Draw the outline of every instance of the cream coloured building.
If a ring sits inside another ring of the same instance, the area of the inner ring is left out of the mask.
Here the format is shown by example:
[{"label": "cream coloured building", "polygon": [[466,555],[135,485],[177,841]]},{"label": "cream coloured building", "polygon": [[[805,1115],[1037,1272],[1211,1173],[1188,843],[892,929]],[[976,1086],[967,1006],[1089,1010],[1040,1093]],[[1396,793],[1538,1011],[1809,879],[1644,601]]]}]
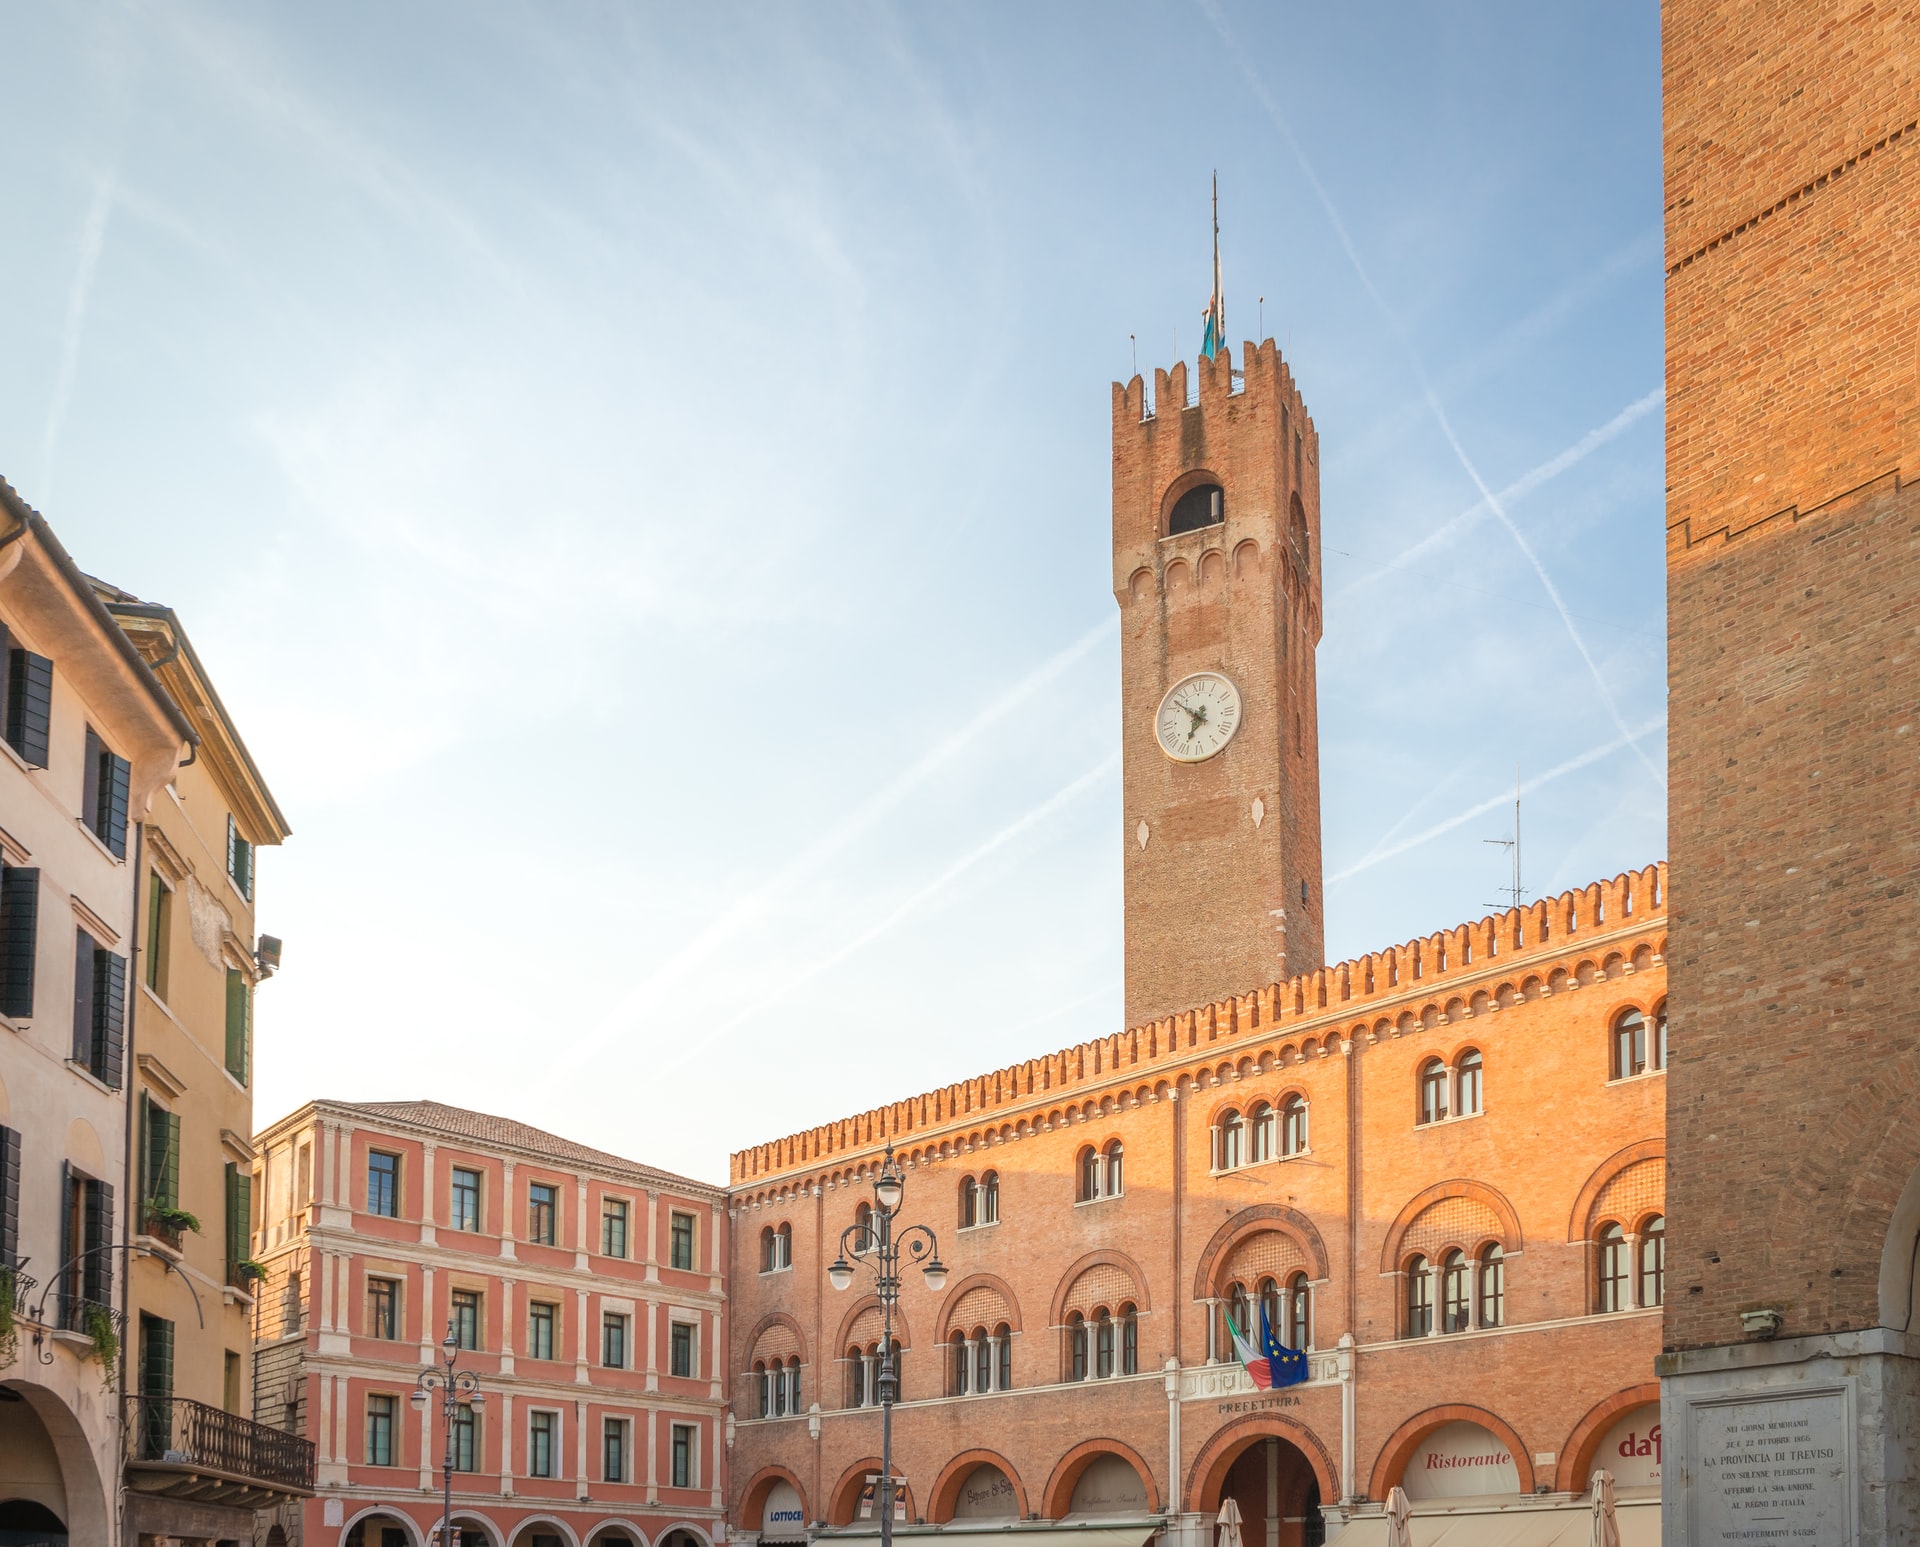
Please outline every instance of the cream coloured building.
[{"label": "cream coloured building", "polygon": [[255,1511],[304,1497],[312,1485],[312,1446],[255,1420],[251,1349],[255,1289],[250,1240],[254,994],[277,960],[278,942],[255,938],[256,850],[285,840],[286,822],[175,612],[96,582],[97,592],[198,737],[193,754],[155,795],[142,830],[133,979],[129,992],[129,1222],[135,1245],[128,1267],[124,1538],[129,1547],[165,1542],[187,1547],[253,1538]]},{"label": "cream coloured building", "polygon": [[124,1345],[126,1162],[129,1140],[127,996],[142,859],[138,822],[191,747],[194,733],[43,519],[0,481],[0,691],[0,1143],[0,1475],[0,1539],[65,1541],[107,1547],[120,1540],[116,1509],[121,1429],[118,1389]]}]

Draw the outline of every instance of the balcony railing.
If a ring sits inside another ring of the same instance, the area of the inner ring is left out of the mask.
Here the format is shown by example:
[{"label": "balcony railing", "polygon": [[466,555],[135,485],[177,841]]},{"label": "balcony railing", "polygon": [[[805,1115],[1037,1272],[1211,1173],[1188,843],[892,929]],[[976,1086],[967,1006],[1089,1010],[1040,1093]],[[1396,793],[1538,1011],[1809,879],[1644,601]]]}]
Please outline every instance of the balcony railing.
[{"label": "balcony railing", "polygon": [[137,1396],[127,1398],[126,1439],[129,1481],[140,1490],[258,1508],[288,1497],[310,1495],[314,1488],[315,1446],[303,1437],[253,1421],[194,1400],[169,1397]]}]

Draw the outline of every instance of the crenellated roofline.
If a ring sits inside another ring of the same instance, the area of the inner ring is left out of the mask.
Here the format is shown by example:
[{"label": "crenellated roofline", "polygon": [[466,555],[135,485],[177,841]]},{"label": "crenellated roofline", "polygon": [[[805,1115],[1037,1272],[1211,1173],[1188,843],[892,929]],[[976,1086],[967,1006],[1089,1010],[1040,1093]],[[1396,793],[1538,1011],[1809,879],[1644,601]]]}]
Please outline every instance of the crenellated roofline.
[{"label": "crenellated roofline", "polygon": [[736,1191],[859,1160],[886,1147],[922,1146],[1066,1097],[1085,1098],[1105,1087],[1130,1084],[1150,1071],[1163,1078],[1183,1064],[1209,1061],[1216,1045],[1249,1036],[1293,1035],[1321,1027],[1358,1032],[1392,1006],[1403,1006],[1403,1019],[1429,998],[1442,1013],[1484,980],[1496,983],[1560,966],[1574,978],[1586,954],[1665,924],[1667,867],[1664,861],[1600,882],[1234,996],[736,1152],[729,1158],[729,1189]]}]

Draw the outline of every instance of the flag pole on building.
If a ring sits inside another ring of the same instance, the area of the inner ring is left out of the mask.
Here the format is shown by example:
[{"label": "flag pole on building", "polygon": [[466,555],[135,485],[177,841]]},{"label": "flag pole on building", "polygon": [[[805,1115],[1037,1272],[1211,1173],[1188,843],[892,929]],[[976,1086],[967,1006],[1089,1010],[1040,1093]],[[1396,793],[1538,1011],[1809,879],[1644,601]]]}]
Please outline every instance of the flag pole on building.
[{"label": "flag pole on building", "polygon": [[1217,170],[1213,176],[1212,206],[1213,220],[1213,286],[1211,296],[1203,318],[1202,356],[1210,360],[1216,358],[1224,343],[1225,334],[1223,289],[1219,245]]}]

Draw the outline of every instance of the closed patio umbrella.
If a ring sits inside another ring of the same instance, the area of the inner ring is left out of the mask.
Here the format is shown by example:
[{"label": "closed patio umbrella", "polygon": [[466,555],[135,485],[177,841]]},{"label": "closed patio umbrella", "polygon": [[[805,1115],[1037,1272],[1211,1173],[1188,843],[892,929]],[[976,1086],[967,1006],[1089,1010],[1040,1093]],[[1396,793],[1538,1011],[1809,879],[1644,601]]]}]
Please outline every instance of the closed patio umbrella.
[{"label": "closed patio umbrella", "polygon": [[1242,1515],[1236,1501],[1230,1494],[1223,1501],[1217,1517],[1218,1531],[1216,1547],[1242,1547]]},{"label": "closed patio umbrella", "polygon": [[1615,1484],[1611,1473],[1604,1469],[1597,1469],[1591,1479],[1592,1504],[1591,1547],[1622,1547],[1615,1509]]},{"label": "closed patio umbrella", "polygon": [[1389,1492],[1386,1509],[1388,1524],[1387,1547],[1412,1547],[1412,1539],[1410,1526],[1411,1504],[1402,1487],[1396,1485]]}]

